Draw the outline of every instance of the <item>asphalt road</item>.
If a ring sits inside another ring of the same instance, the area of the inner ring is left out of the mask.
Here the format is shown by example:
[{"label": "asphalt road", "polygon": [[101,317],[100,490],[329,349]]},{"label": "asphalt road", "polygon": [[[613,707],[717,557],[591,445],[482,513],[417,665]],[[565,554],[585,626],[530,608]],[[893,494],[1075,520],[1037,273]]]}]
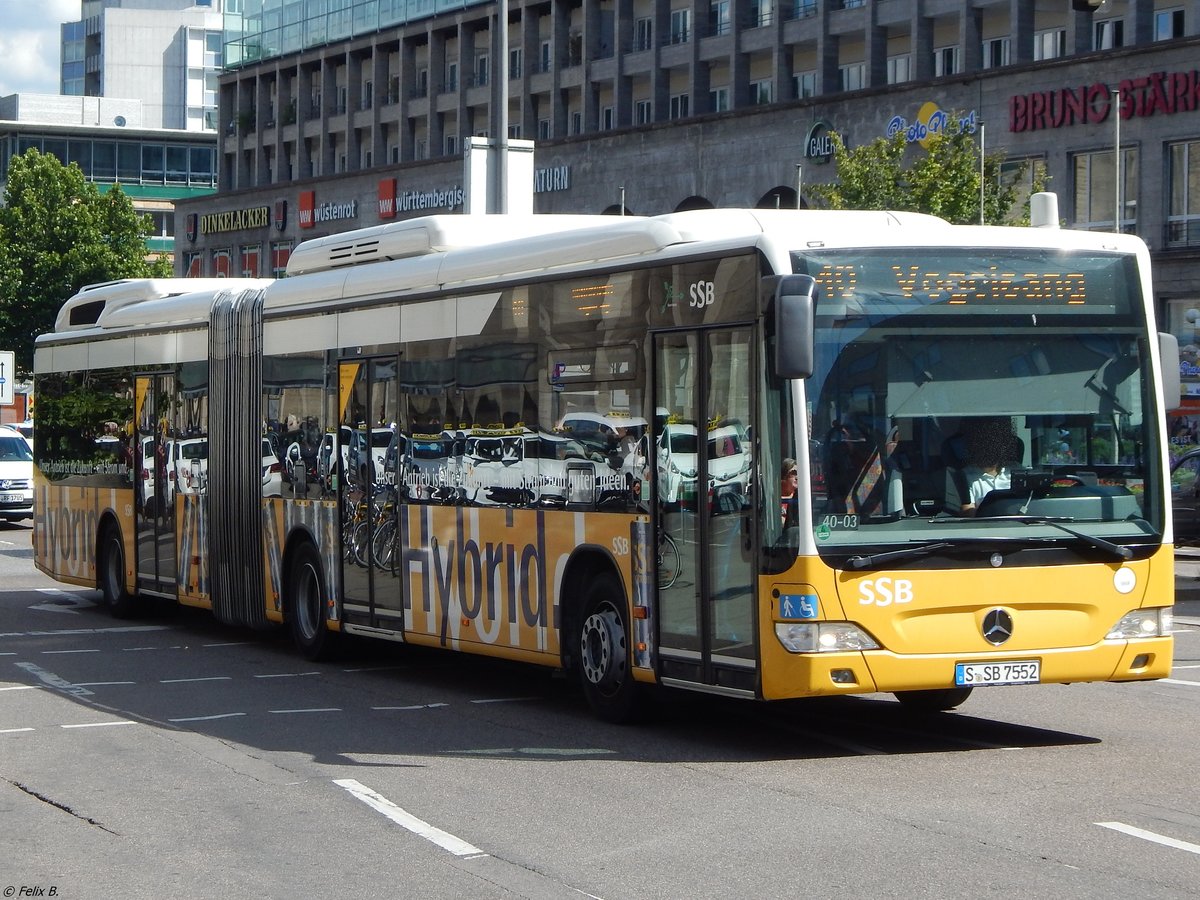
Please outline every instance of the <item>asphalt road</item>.
[{"label": "asphalt road", "polygon": [[1200,883],[1200,752],[1200,624],[1180,623],[1173,678],[1153,683],[981,689],[956,713],[913,718],[888,697],[757,705],[681,693],[661,695],[647,725],[615,728],[593,719],[576,687],[541,670],[385,643],[360,643],[338,663],[311,664],[294,654],[282,637],[225,629],[200,612],[158,608],[133,621],[116,622],[94,604],[95,592],[61,588],[31,570],[26,527],[0,529],[0,895],[83,898],[342,897],[718,898],[739,897],[1195,897]]}]

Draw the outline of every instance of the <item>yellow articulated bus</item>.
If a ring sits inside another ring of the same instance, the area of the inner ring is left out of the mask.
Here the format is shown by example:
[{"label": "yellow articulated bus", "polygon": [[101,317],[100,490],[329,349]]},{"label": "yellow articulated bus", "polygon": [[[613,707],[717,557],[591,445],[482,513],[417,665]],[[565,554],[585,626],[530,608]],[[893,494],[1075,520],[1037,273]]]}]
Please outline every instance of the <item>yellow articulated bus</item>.
[{"label": "yellow articulated bus", "polygon": [[210,609],[222,621],[258,627],[285,624],[302,652],[316,659],[349,633],[524,661],[574,671],[592,708],[613,721],[632,715],[647,684],[759,699],[890,692],[917,709],[952,709],[977,686],[1157,679],[1170,673],[1173,560],[1163,412],[1178,398],[1177,347],[1154,329],[1147,248],[1134,236],[1038,229],[961,227],[915,213],[725,210],[650,217],[474,216],[421,218],[321,238],[299,245],[278,281],[129,281],[91,287],[69,300],[37,347],[36,566],[62,582],[98,588],[119,617],[150,596]]}]

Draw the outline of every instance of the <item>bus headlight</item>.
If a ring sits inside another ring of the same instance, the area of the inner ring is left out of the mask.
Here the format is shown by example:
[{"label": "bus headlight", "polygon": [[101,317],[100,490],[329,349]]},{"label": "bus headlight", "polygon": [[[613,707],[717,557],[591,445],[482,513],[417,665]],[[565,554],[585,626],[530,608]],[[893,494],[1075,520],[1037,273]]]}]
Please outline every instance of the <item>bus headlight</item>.
[{"label": "bus headlight", "polygon": [[1173,607],[1162,607],[1133,610],[1122,617],[1105,636],[1109,640],[1166,636],[1172,633],[1173,617]]},{"label": "bus headlight", "polygon": [[809,653],[855,651],[878,649],[878,645],[870,635],[856,625],[846,622],[820,622],[810,623],[782,622],[775,624],[776,636],[784,647],[791,653]]}]

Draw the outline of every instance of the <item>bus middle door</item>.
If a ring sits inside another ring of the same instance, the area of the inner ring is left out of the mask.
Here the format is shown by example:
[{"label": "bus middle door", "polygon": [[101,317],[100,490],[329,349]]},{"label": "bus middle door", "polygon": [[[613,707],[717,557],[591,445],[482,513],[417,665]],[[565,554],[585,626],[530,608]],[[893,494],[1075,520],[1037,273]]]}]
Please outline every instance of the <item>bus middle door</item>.
[{"label": "bus middle door", "polygon": [[137,375],[135,385],[137,431],[135,445],[135,513],[137,544],[137,575],[139,588],[153,592],[175,594],[177,586],[175,508],[175,462],[172,458],[175,446],[172,412],[176,392],[175,375],[167,373]]}]

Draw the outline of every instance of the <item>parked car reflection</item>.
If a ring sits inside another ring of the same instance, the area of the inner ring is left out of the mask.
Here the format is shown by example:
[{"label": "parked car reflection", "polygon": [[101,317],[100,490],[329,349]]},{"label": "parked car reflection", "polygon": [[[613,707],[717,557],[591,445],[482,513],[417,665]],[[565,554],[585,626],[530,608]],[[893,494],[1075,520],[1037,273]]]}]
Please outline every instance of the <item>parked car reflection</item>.
[{"label": "parked car reflection", "polygon": [[1200,449],[1187,452],[1173,464],[1171,476],[1171,490],[1175,539],[1177,543],[1192,543],[1200,541],[1200,476]]}]

